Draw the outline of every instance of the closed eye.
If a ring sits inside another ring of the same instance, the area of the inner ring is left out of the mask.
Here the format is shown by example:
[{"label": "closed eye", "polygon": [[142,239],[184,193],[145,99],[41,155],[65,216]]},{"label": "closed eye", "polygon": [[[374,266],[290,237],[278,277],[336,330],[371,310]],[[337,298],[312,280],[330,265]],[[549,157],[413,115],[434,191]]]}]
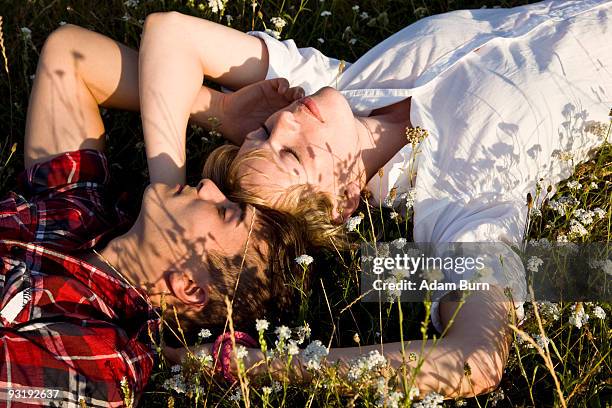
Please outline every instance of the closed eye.
[{"label": "closed eye", "polygon": [[288,147],[284,147],[281,151],[282,152],[288,153],[291,154],[300,164],[300,159],[296,152],[292,149]]}]

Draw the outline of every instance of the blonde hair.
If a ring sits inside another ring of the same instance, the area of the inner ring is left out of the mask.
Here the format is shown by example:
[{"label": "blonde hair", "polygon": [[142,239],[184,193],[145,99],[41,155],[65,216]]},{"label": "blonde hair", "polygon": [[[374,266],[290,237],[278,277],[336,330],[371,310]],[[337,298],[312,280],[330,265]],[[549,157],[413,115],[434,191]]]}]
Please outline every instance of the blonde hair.
[{"label": "blonde hair", "polygon": [[240,157],[237,157],[239,147],[232,145],[223,145],[214,150],[210,155],[204,167],[204,176],[213,179],[221,190],[241,202],[246,203],[264,211],[275,210],[283,213],[295,219],[294,227],[298,228],[303,235],[308,247],[315,250],[322,249],[340,250],[347,248],[348,242],[344,227],[333,222],[333,200],[329,193],[318,191],[311,185],[307,184],[297,185],[283,191],[283,197],[273,204],[245,189],[241,188],[240,182],[239,169],[245,162],[255,159],[268,159],[268,151],[254,150]]}]

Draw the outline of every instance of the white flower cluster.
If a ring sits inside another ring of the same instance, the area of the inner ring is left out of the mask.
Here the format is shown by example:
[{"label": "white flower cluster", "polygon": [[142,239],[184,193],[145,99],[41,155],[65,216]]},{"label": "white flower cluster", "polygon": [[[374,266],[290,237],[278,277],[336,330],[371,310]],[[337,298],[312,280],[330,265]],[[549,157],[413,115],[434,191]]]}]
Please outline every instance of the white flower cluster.
[{"label": "white flower cluster", "polygon": [[273,17],[269,20],[273,24],[277,31],[281,31],[286,25],[288,23],[281,17]]},{"label": "white flower cluster", "polygon": [[283,325],[281,325],[275,329],[275,334],[277,334],[278,338],[279,341],[288,340],[291,336],[291,331],[287,326]]},{"label": "white flower cluster", "polygon": [[426,395],[423,400],[419,402],[412,405],[413,408],[437,408],[442,407],[443,400],[444,400],[443,396],[435,392],[431,392]]},{"label": "white flower cluster", "polygon": [[208,7],[211,9],[212,13],[216,14],[224,11],[225,7],[226,0],[208,0]]},{"label": "white flower cluster", "polygon": [[[535,341],[539,347],[540,346],[543,350],[544,349],[550,344],[550,340],[548,337],[540,335],[541,334],[535,334],[532,336]],[[535,348],[530,343],[526,343],[528,344],[528,348]]]},{"label": "white flower cluster", "polygon": [[488,396],[487,402],[491,403],[491,406],[497,406],[497,403],[505,398],[505,395],[503,390],[501,387],[496,390],[490,393]]},{"label": "white flower cluster", "polygon": [[573,197],[569,196],[563,196],[556,200],[549,200],[548,204],[550,208],[557,212],[562,216],[565,216],[567,211],[578,204],[578,200]]},{"label": "white flower cluster", "polygon": [[315,340],[308,345],[302,352],[302,356],[303,360],[306,364],[307,369],[316,371],[321,369],[321,365],[322,361],[329,353],[328,349],[324,346],[320,340]]},{"label": "white flower cluster", "polygon": [[560,315],[560,311],[558,305],[554,303],[552,303],[548,301],[542,301],[544,302],[539,302],[538,305],[540,311],[542,315],[555,321],[559,319]]},{"label": "white flower cluster", "polygon": [[257,332],[261,332],[267,330],[269,327],[269,322],[265,319],[256,319],[256,328]]},{"label": "white flower cluster", "polygon": [[309,265],[314,261],[313,257],[306,254],[303,254],[295,258],[295,262],[303,267],[305,267]]},{"label": "white flower cluster", "polygon": [[373,371],[384,367],[387,363],[386,358],[380,354],[378,350],[373,350],[366,356],[362,356],[352,360],[347,377],[351,381],[357,381],[368,378]]},{"label": "white flower cluster", "polygon": [[134,8],[138,7],[139,3],[139,0],[126,0],[124,3],[125,6],[129,8]]},{"label": "white flower cluster", "polygon": [[205,339],[211,337],[212,334],[210,330],[208,329],[201,329],[198,335],[199,338]]},{"label": "white flower cluster", "polygon": [[188,387],[185,383],[181,374],[177,374],[172,377],[168,379],[163,383],[163,387],[168,390],[172,390],[180,394],[184,394],[188,391]]},{"label": "white flower cluster", "polygon": [[595,207],[597,208],[593,209],[593,212],[600,220],[605,218],[606,216],[606,211],[605,211],[599,207]]},{"label": "white flower cluster", "polygon": [[603,320],[606,318],[606,314],[603,308],[599,307],[601,306],[596,306],[592,311],[593,316],[599,319]]},{"label": "white flower cluster", "polygon": [[276,39],[280,39],[280,32],[275,30],[267,29],[265,29],[265,33]]},{"label": "white flower cluster", "polygon": [[230,395],[229,399],[230,401],[238,403],[242,398],[241,390],[238,387],[235,392],[231,395]]},{"label": "white flower cluster", "polygon": [[581,329],[584,324],[588,322],[589,316],[585,311],[584,307],[580,307],[578,311],[575,303],[571,308],[572,313],[569,319],[569,323],[576,327],[576,328]]},{"label": "white flower cluster", "polygon": [[348,232],[352,232],[355,231],[360,224],[363,218],[362,214],[357,216],[351,217],[346,221],[345,225]]},{"label": "white flower cluster", "polygon": [[577,181],[573,180],[567,183],[567,187],[571,190],[579,190],[581,187],[582,189],[582,184]]},{"label": "white flower cluster", "polygon": [[593,216],[595,215],[594,211],[587,210],[581,209],[576,209],[574,213],[574,217],[581,223],[584,225],[590,225],[593,221]]},{"label": "white flower cluster", "polygon": [[331,11],[325,10],[320,13],[321,18],[322,17],[327,17],[332,15]]},{"label": "white flower cluster", "polygon": [[27,27],[21,27],[20,32],[21,30],[22,35],[25,40],[30,40],[31,38],[32,31]]},{"label": "white flower cluster", "polygon": [[543,260],[540,258],[535,256],[531,256],[528,260],[527,265],[527,269],[533,273],[537,273],[539,269],[539,267],[543,264]]},{"label": "white flower cluster", "polygon": [[575,219],[571,219],[570,222],[570,235],[581,237],[588,235],[588,231],[581,222]]}]

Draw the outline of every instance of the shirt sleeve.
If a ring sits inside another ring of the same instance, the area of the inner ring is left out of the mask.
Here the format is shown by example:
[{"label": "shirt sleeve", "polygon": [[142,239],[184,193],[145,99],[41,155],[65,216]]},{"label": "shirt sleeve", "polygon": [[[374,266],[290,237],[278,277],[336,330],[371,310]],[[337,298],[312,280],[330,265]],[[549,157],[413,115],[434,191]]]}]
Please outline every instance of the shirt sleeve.
[{"label": "shirt sleeve", "polygon": [[[14,402],[44,406],[58,405],[95,407],[124,406],[125,400],[133,397],[137,399],[146,385],[151,373],[154,361],[151,350],[145,345],[133,339],[126,339],[123,331],[108,323],[97,321],[86,320],[79,324],[63,322],[41,323],[44,327],[26,331],[22,329],[9,331],[0,327],[0,400],[7,401],[12,398]],[[129,389],[129,395],[124,394],[124,389]]]},{"label": "shirt sleeve", "polygon": [[[313,47],[299,48],[292,39],[281,41],[274,38],[264,32],[256,31],[251,31],[247,33],[263,40],[267,46],[269,57],[269,65],[265,79],[286,78],[292,87],[301,86],[308,96],[323,87],[335,85],[341,66],[341,61],[337,59],[328,57]],[[347,62],[343,62],[344,69],[351,65]]]}]

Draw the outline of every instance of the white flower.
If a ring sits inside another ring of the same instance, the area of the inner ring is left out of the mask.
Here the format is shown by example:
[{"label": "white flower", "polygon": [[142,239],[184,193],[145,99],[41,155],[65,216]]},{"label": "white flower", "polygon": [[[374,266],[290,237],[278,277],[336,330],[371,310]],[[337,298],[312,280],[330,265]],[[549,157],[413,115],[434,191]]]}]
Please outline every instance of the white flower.
[{"label": "white flower", "polygon": [[593,316],[599,319],[603,320],[606,318],[606,314],[603,308],[599,307],[601,306],[596,306],[592,311]]},{"label": "white flower", "polygon": [[173,365],[171,368],[171,372],[175,374],[180,372],[182,368],[181,365],[177,364],[178,365]]},{"label": "white flower", "polygon": [[32,31],[27,27],[21,27],[21,30],[20,28],[23,37],[27,40],[31,39],[31,35]]},{"label": "white flower", "polygon": [[419,391],[418,387],[411,387],[411,388],[408,394],[408,399],[411,400],[412,400],[416,398],[420,395],[420,391]]},{"label": "white flower", "polygon": [[273,24],[277,31],[279,31],[286,26],[287,22],[281,17],[272,17],[269,21]]},{"label": "white flower", "polygon": [[528,261],[527,264],[527,269],[533,273],[537,273],[539,268],[543,263],[543,260],[535,256],[531,256]]},{"label": "white flower", "polygon": [[567,236],[564,234],[559,234],[557,237],[557,242],[564,243],[569,242]]},{"label": "white flower", "polygon": [[351,217],[346,221],[345,225],[347,229],[348,232],[352,232],[356,230],[356,229],[360,224],[363,218],[361,215]]},{"label": "white flower", "polygon": [[[536,334],[532,336],[533,338],[540,347],[544,349],[547,347],[550,342],[550,340],[549,338],[545,336],[541,336],[540,334]],[[534,347],[530,344],[529,344],[528,348],[532,348]]]},{"label": "white flower", "polygon": [[582,186],[582,184],[577,181],[573,180],[567,183],[567,187],[571,190],[577,190],[581,188]]},{"label": "white flower", "polygon": [[273,30],[269,29],[265,29],[265,33],[276,39],[280,39],[280,32]]},{"label": "white flower", "polygon": [[401,249],[406,245],[407,241],[405,238],[399,238],[394,240],[390,243],[398,249]]},{"label": "white flower", "polygon": [[60,21],[59,24],[59,26],[63,26],[67,24],[65,21]]},{"label": "white flower", "polygon": [[581,223],[584,225],[589,225],[593,222],[593,218],[594,212],[593,212],[589,210],[580,209],[576,209],[574,213],[575,218]]},{"label": "white flower", "polygon": [[214,360],[213,359],[212,355],[210,355],[208,351],[201,349],[196,352],[196,356],[204,367],[212,368]]},{"label": "white flower", "polygon": [[359,17],[363,20],[367,19],[369,18],[369,14],[366,12],[364,11],[360,13]]},{"label": "white flower", "polygon": [[488,395],[488,399],[487,401],[491,403],[491,406],[497,406],[497,403],[505,398],[504,392],[502,388],[501,387],[499,388]]},{"label": "white flower", "polygon": [[138,7],[139,3],[139,0],[126,0],[124,3],[125,6],[127,7],[134,8]]},{"label": "white flower", "polygon": [[598,189],[598,184],[595,182],[591,182],[590,184],[590,188],[593,189]]},{"label": "white flower", "polygon": [[321,18],[322,17],[332,16],[330,15],[332,15],[331,11],[325,10],[320,13]]},{"label": "white flower", "polygon": [[360,343],[360,337],[358,333],[355,333],[353,336],[353,341],[358,344]]},{"label": "white flower", "polygon": [[287,347],[287,351],[289,355],[295,355],[299,354],[300,350],[298,346],[297,341],[293,340],[290,340],[288,345]]},{"label": "white flower", "polygon": [[121,18],[121,20],[125,22],[129,21],[130,17],[128,13],[126,12]]},{"label": "white flower", "polygon": [[557,305],[548,301],[544,301],[537,304],[541,313],[545,316],[550,318],[554,320],[558,320],[560,316],[560,311]]},{"label": "white flower", "polygon": [[537,217],[541,217],[541,210],[539,208],[533,207],[530,211],[530,216],[535,218]]},{"label": "white flower", "polygon": [[211,336],[212,334],[210,330],[208,329],[201,329],[198,335],[200,337],[203,339],[205,339]]},{"label": "white flower", "polygon": [[412,405],[413,408],[435,408],[442,407],[443,400],[444,400],[443,396],[435,392],[431,392],[426,395],[423,400],[419,402]]},{"label": "white flower", "polygon": [[311,328],[310,328],[308,323],[305,323],[304,326],[299,327],[297,331],[298,343],[298,344],[302,344],[303,343],[305,339],[310,338],[311,334]]},{"label": "white flower", "polygon": [[308,345],[302,352],[303,361],[305,361],[307,369],[318,371],[321,367],[321,361],[327,356],[329,352],[327,348],[322,344],[320,340],[315,340]]},{"label": "white flower", "polygon": [[208,0],[208,7],[210,8],[212,13],[218,13],[223,11],[225,7],[225,1],[223,0]]},{"label": "white flower", "polygon": [[606,212],[602,209],[600,207],[596,207],[593,211],[593,212],[600,220],[605,218],[606,214]]},{"label": "white flower", "polygon": [[294,259],[296,263],[304,267],[310,265],[313,261],[313,257],[310,256],[306,254],[303,254]]},{"label": "white flower", "polygon": [[366,356],[362,356],[352,360],[350,366],[348,374],[348,379],[351,381],[358,381],[365,378],[368,378],[373,371],[384,367],[387,363],[386,358],[380,354],[378,350],[373,350]]},{"label": "white flower", "polygon": [[357,40],[356,38],[352,38],[347,42],[351,45],[352,45],[356,44]]},{"label": "white flower", "polygon": [[322,38],[318,38],[317,41],[321,44],[322,44],[326,41]]},{"label": "white flower", "polygon": [[390,219],[395,219],[400,215],[397,212],[393,211],[390,214]]},{"label": "white flower", "polygon": [[282,386],[280,382],[278,381],[273,381],[272,386],[272,391],[274,392],[278,392],[282,390]]},{"label": "white flower", "polygon": [[402,399],[403,399],[404,395],[402,392],[394,391],[385,396],[383,391],[378,393],[383,395],[377,400],[376,405],[378,407],[394,408],[398,408]]},{"label": "white flower", "polygon": [[173,390],[178,393],[184,393],[187,391],[187,387],[182,378],[180,375],[176,375],[166,380],[163,385],[164,388],[169,390]]},{"label": "white flower", "polygon": [[415,202],[416,196],[416,189],[413,188],[409,190],[406,197],[406,208],[409,209],[413,207]]},{"label": "white flower", "polygon": [[589,317],[589,315],[585,312],[584,307],[580,307],[578,311],[576,311],[576,306],[575,304],[571,306],[571,309],[572,313],[569,319],[569,323],[579,329],[588,321]]},{"label": "white flower", "polygon": [[230,14],[226,14],[225,16],[227,23],[227,25],[231,25],[231,21],[232,22],[234,18]]},{"label": "white flower", "polygon": [[230,395],[229,400],[234,402],[238,402],[241,400],[242,396],[241,392],[239,388],[237,388],[234,394]]},{"label": "white flower", "polygon": [[354,12],[358,12],[359,10],[359,5],[354,5],[352,8],[352,9]]},{"label": "white flower", "polygon": [[578,221],[574,219],[570,219],[570,235],[576,235],[581,237],[586,235],[588,234],[588,230]]},{"label": "white flower", "polygon": [[272,392],[273,391],[271,387],[267,386],[263,386],[261,390],[264,395],[270,395]]},{"label": "white flower", "polygon": [[256,329],[259,333],[260,332],[267,330],[269,327],[269,322],[265,319],[256,319]]},{"label": "white flower", "polygon": [[285,340],[291,337],[291,331],[287,326],[283,325],[276,328],[275,332],[278,336],[279,341]]}]

